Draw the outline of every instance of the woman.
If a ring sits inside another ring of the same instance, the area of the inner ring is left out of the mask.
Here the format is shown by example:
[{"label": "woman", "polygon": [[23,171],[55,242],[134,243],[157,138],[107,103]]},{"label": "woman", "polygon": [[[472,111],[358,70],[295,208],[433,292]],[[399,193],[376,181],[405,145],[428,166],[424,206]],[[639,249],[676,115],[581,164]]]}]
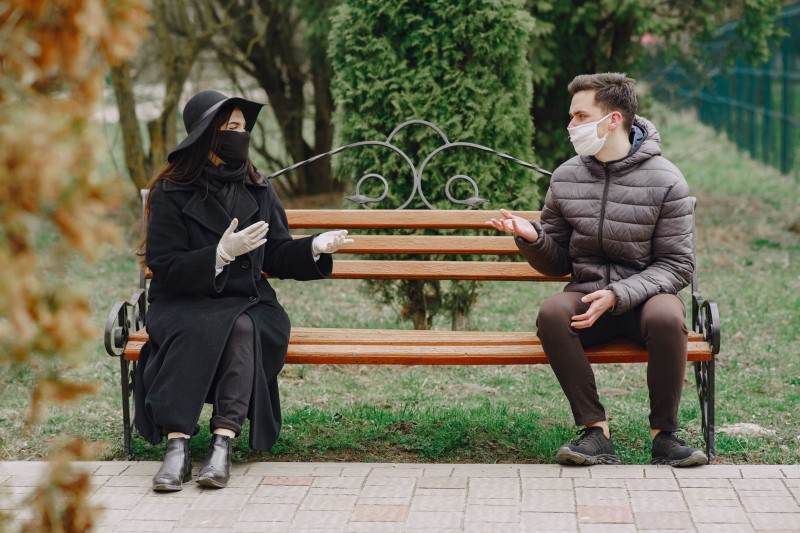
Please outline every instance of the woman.
[{"label": "woman", "polygon": [[240,98],[227,98],[216,91],[204,91],[190,98],[183,111],[188,136],[168,157],[168,163],[152,181],[146,212],[148,224],[144,246],[144,260],[152,272],[147,320],[150,341],[141,353],[137,370],[135,424],[141,435],[153,445],[168,437],[164,463],[152,481],[154,491],[175,491],[192,478],[188,441],[198,430],[198,421],[204,402],[213,404],[211,447],[196,482],[209,487],[225,487],[229,479],[232,439],[240,433],[245,417],[250,420],[249,446],[258,451],[270,450],[279,435],[281,418],[277,377],[285,361],[290,329],[289,319],[270,284],[262,276],[262,270],[275,277],[303,280],[326,278],[332,271],[332,253],[348,242],[345,229],[295,240],[289,235],[286,214],[270,182],[256,171],[248,156],[249,134],[263,105]]}]

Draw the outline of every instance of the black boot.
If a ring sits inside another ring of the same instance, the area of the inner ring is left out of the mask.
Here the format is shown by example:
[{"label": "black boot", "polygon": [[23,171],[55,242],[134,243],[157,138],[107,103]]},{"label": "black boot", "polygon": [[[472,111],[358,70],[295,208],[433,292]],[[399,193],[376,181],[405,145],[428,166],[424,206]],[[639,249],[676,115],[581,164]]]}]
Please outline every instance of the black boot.
[{"label": "black boot", "polygon": [[189,453],[189,438],[173,438],[168,440],[166,451],[163,463],[157,474],[153,477],[153,483],[152,487],[154,491],[178,491],[182,489],[182,482],[188,482],[191,478],[192,465]]},{"label": "black boot", "polygon": [[222,488],[226,487],[230,477],[232,442],[231,437],[217,434],[213,434],[209,451],[207,456],[198,474],[197,483],[207,487]]}]

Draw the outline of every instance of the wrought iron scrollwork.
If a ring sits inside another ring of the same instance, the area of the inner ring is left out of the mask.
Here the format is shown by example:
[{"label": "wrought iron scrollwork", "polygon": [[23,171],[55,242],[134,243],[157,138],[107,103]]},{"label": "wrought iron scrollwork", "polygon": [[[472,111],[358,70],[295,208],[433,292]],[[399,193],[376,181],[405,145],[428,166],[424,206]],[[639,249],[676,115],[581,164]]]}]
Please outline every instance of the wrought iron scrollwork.
[{"label": "wrought iron scrollwork", "polygon": [[[358,204],[365,208],[369,208],[367,204],[380,202],[388,196],[389,186],[388,181],[381,174],[371,173],[361,177],[356,185],[356,190],[354,195],[345,197],[348,200]],[[378,197],[371,197],[361,194],[360,189],[362,185],[366,180],[376,178],[382,182],[383,188],[383,193]]]},{"label": "wrought iron scrollwork", "polygon": [[[486,203],[488,200],[478,197],[478,187],[475,181],[467,175],[457,175],[452,177],[446,182],[445,191],[446,196],[452,203],[460,205],[467,205],[469,210]],[[472,186],[473,192],[473,196],[465,200],[459,200],[453,197],[450,191],[451,184],[457,180],[463,180],[468,182]]]},{"label": "wrought iron scrollwork", "polygon": [[698,395],[700,403],[702,429],[706,445],[706,453],[711,462],[715,454],[715,370],[716,356],[720,349],[719,311],[716,302],[704,299],[695,291],[692,298],[692,308],[693,328],[695,332],[701,333],[710,346],[711,352],[711,359],[707,361],[699,361],[694,363],[694,368]]},{"label": "wrought iron scrollwork", "polygon": [[145,289],[137,289],[128,300],[119,301],[115,303],[107,319],[104,334],[104,343],[107,353],[111,356],[119,357],[120,363],[120,379],[122,392],[123,414],[123,443],[125,455],[130,458],[132,451],[132,409],[130,398],[133,392],[136,363],[129,362],[124,356],[124,348],[131,333],[139,330],[145,326],[147,294]]},{"label": "wrought iron scrollwork", "polygon": [[[423,120],[409,120],[396,127],[389,135],[385,141],[362,141],[346,145],[318,155],[267,175],[268,180],[275,178],[302,166],[310,164],[320,159],[331,156],[350,149],[366,146],[380,146],[388,148],[401,156],[411,170],[413,181],[411,195],[396,209],[406,209],[418,195],[420,201],[429,209],[437,209],[427,199],[422,186],[422,175],[427,164],[439,153],[454,148],[471,148],[491,154],[549,177],[552,173],[536,165],[479,144],[463,142],[451,142],[440,128],[434,124]],[[420,125],[432,129],[442,141],[441,145],[428,154],[418,168],[407,154],[392,142],[397,134],[405,127]],[[488,201],[480,198],[477,183],[467,175],[460,174],[450,177],[445,186],[445,195],[453,204],[465,206],[469,209],[473,209]],[[368,204],[377,203],[385,199],[389,191],[389,182],[381,174],[369,173],[362,176],[357,182],[355,193],[345,198],[369,209]],[[451,185],[458,180],[466,181],[472,187],[473,193],[471,197],[464,199],[456,199],[451,192]],[[379,179],[383,185],[383,193],[377,197],[371,197],[361,193],[361,187],[368,179]]]},{"label": "wrought iron scrollwork", "polygon": [[144,289],[137,289],[128,300],[120,301],[115,303],[107,318],[104,334],[104,343],[106,351],[110,356],[122,356],[124,347],[131,331],[137,331],[145,325],[146,301],[146,293]]}]

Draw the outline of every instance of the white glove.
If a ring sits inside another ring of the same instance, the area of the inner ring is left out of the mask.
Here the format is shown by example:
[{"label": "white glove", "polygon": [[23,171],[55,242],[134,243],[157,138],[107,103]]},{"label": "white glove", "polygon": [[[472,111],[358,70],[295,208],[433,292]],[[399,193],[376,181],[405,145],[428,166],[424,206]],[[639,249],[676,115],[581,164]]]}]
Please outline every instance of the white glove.
[{"label": "white glove", "polygon": [[265,221],[259,221],[244,229],[238,232],[233,232],[238,225],[238,219],[234,218],[228,228],[224,233],[217,247],[217,252],[220,258],[227,263],[233,260],[234,258],[249,252],[266,243],[266,236],[269,226]]},{"label": "white glove", "polygon": [[347,238],[347,230],[337,230],[319,234],[312,240],[312,250],[315,257],[316,257],[323,253],[334,253],[342,246],[353,243],[355,240]]}]

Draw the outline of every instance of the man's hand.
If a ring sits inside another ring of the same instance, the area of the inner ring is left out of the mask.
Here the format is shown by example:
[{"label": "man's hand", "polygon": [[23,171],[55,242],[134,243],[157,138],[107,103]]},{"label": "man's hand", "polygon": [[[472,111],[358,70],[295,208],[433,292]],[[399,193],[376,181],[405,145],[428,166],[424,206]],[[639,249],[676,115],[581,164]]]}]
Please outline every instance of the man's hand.
[{"label": "man's hand", "polygon": [[500,213],[503,217],[502,221],[493,218],[485,223],[493,227],[498,230],[516,235],[530,242],[534,242],[538,240],[538,233],[531,223],[527,220],[521,217],[515,215],[504,209],[500,209]]},{"label": "man's hand", "polygon": [[355,240],[347,238],[348,230],[337,230],[323,233],[316,236],[312,242],[312,250],[314,255],[318,255],[324,253],[334,253],[342,246],[353,243]]},{"label": "man's hand", "polygon": [[589,308],[585,313],[578,315],[571,316],[571,326],[576,329],[582,329],[591,327],[601,315],[616,304],[616,296],[614,292],[610,290],[599,290],[581,297],[582,302],[588,303],[592,302]]}]

